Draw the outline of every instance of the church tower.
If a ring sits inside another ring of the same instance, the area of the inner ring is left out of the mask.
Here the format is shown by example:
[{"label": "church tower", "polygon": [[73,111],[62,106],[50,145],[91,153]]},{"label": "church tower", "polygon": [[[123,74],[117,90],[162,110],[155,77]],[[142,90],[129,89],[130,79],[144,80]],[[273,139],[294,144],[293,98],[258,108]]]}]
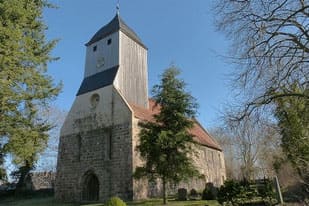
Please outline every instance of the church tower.
[{"label": "church tower", "polygon": [[133,156],[134,151],[133,129],[133,112],[130,105],[134,105],[148,110],[147,48],[133,30],[117,14],[109,23],[98,30],[86,45],[86,56],[84,78],[78,91],[74,102],[61,129],[60,136],[55,189],[55,195],[57,199],[67,201],[102,201],[112,196],[118,196],[127,200],[133,200],[134,181],[132,177],[134,161]]},{"label": "church tower", "polygon": [[113,83],[115,87],[124,97],[128,101],[143,107],[148,107],[148,92],[147,69],[147,49],[135,32],[129,27],[125,23],[118,14],[110,22],[99,30],[90,40],[86,45],[86,58],[84,79],[77,95],[80,95],[85,93],[105,86]]}]

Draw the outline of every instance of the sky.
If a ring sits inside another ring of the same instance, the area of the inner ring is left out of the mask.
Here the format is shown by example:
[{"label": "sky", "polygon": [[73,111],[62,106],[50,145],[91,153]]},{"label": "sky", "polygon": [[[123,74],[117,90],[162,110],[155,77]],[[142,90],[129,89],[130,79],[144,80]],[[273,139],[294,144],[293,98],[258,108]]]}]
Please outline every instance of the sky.
[{"label": "sky", "polygon": [[[181,77],[187,84],[187,89],[197,100],[199,106],[197,118],[205,128],[209,129],[217,125],[222,107],[231,97],[228,82],[228,74],[233,67],[226,63],[222,57],[228,50],[229,43],[222,34],[216,31],[214,25],[214,15],[211,0],[147,0],[120,0],[120,16],[138,35],[148,48],[148,60],[149,90],[154,85],[159,83],[160,76],[166,68],[173,64],[182,70]],[[58,108],[69,111],[83,78],[85,61],[86,43],[99,29],[115,17],[117,0],[49,0],[60,8],[56,9],[44,9],[44,20],[48,27],[46,34],[48,39],[59,39],[59,42],[51,54],[61,59],[49,64],[49,73],[56,82],[63,81],[63,90],[54,103]]]}]

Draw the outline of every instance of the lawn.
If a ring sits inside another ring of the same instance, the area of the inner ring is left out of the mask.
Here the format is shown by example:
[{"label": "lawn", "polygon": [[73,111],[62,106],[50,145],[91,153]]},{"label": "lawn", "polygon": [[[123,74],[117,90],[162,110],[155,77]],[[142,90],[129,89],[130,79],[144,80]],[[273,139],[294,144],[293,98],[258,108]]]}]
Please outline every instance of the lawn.
[{"label": "lawn", "polygon": [[[169,200],[168,203],[168,205],[173,206],[203,206],[207,205],[212,206],[219,206],[218,202],[216,201],[207,201],[201,200],[187,201],[183,201]],[[156,199],[154,200],[150,200],[138,202],[129,203],[126,205],[131,206],[136,206],[134,205],[141,206],[161,206],[163,201],[160,199]]]},{"label": "lawn", "polygon": [[[79,206],[79,204],[67,203],[60,203],[56,201],[51,197],[43,197],[39,198],[17,199],[9,198],[11,199],[0,200],[0,206]],[[212,206],[219,206],[219,204],[215,201],[181,201],[169,200],[168,205],[171,206],[203,206],[207,205]],[[158,199],[155,199],[151,200],[136,202],[131,202],[126,205],[130,206],[158,206],[162,205],[162,200]],[[103,204],[85,204],[87,205],[82,205],[85,206],[103,206]]]}]

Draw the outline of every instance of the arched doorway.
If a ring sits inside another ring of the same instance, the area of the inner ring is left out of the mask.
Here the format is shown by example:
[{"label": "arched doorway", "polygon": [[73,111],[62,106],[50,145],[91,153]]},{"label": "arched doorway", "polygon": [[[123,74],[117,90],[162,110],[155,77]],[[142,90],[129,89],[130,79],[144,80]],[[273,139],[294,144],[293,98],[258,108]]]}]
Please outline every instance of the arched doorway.
[{"label": "arched doorway", "polygon": [[97,176],[93,173],[91,172],[89,173],[90,172],[86,173],[84,179],[83,183],[82,200],[85,201],[98,201],[99,199],[99,182]]}]

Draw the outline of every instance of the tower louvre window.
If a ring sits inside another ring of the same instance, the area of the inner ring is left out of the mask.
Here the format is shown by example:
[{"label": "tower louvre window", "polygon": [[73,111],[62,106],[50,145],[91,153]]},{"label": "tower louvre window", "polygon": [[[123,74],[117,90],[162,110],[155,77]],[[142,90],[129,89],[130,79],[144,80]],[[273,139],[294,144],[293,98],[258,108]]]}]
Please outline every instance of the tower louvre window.
[{"label": "tower louvre window", "polygon": [[93,52],[95,52],[97,50],[97,46],[95,45],[93,48]]},{"label": "tower louvre window", "polygon": [[107,44],[108,45],[110,45],[112,43],[112,39],[108,39]]}]

